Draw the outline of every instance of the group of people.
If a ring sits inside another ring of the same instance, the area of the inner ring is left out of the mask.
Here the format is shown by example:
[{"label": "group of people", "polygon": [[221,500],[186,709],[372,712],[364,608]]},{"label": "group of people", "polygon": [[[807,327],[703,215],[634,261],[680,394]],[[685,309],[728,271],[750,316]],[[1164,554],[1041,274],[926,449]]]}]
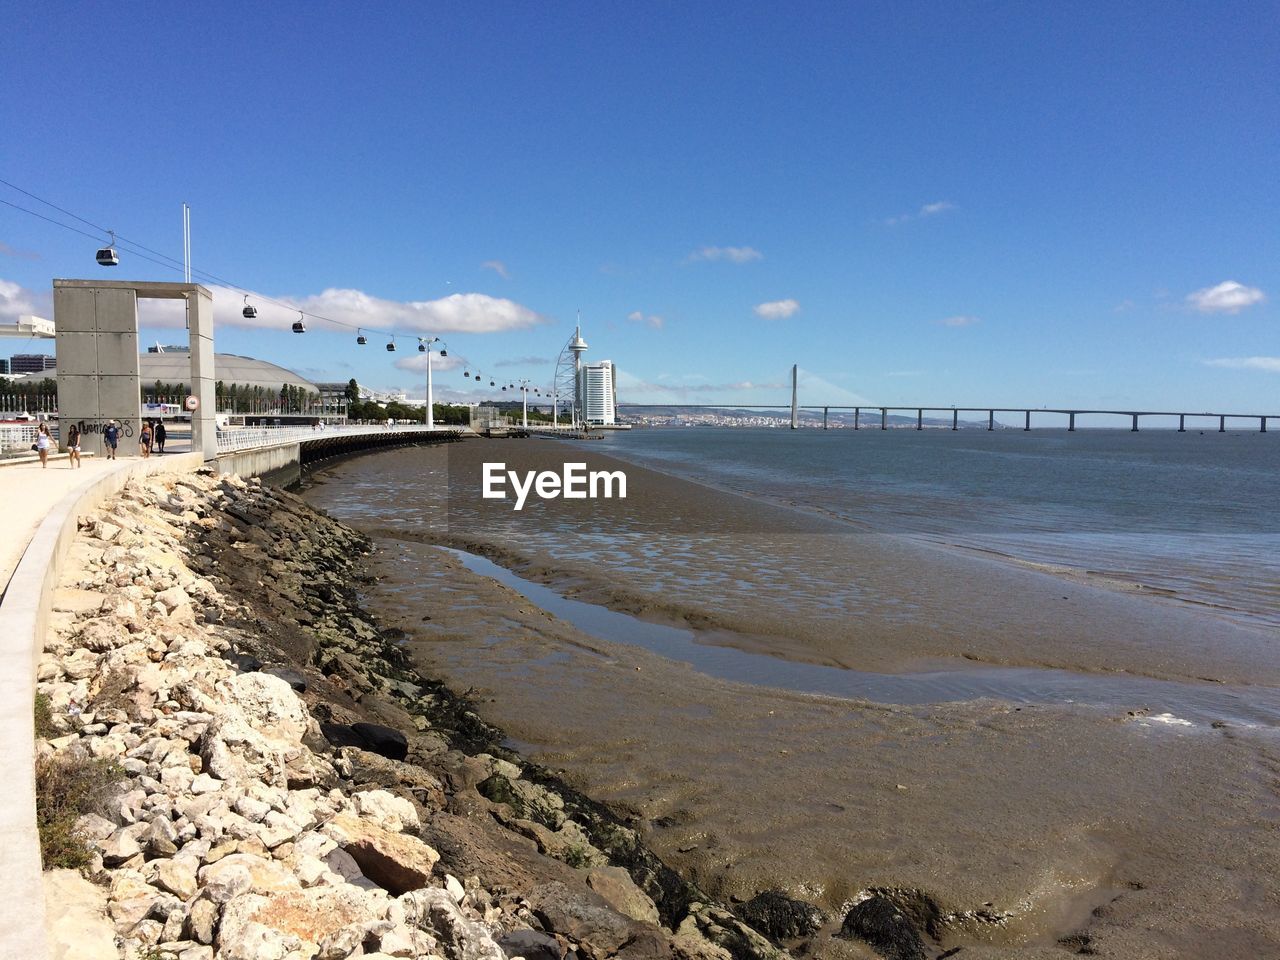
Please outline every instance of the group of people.
[{"label": "group of people", "polygon": [[159,454],[163,454],[166,437],[166,429],[162,421],[144,420],[139,436],[139,455],[144,459],[149,457],[153,449]]},{"label": "group of people", "polygon": [[[145,459],[154,451],[163,455],[167,432],[163,421],[144,420],[139,436],[139,456]],[[38,454],[42,468],[47,468],[49,452],[57,447],[46,422],[41,422],[38,427],[36,441],[33,447]],[[81,468],[81,432],[79,426],[73,423],[68,426],[66,442],[70,469]],[[122,431],[117,421],[111,420],[103,430],[104,451],[107,460],[115,460]]]}]

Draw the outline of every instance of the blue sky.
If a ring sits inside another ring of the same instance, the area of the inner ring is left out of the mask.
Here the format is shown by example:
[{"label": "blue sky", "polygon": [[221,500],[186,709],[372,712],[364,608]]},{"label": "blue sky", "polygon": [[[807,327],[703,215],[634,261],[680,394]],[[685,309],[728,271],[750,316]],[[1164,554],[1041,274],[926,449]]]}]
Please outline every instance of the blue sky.
[{"label": "blue sky", "polygon": [[[498,378],[545,382],[580,309],[591,359],[612,358],[622,369],[621,399],[680,402],[782,402],[790,364],[804,369],[804,402],[1133,406],[1280,411],[1280,75],[1280,8],[1271,3],[1002,4],[998,3],[612,4],[22,4],[4,0],[0,64],[0,178],[150,248],[181,258],[181,202],[192,204],[194,267],[310,312],[413,334],[440,333],[455,356]],[[415,345],[355,347],[354,332],[309,321],[305,337],[287,332],[294,313],[261,302],[258,328],[236,327],[240,295],[219,293],[217,348],[267,358],[312,376],[422,391]],[[180,274],[126,253],[111,272],[94,264],[94,241],[0,204],[0,320],[47,309],[51,277],[175,280]],[[1,184],[0,199],[94,231]],[[464,395],[460,371],[442,371],[437,386]],[[179,337],[149,314],[147,341]]]}]

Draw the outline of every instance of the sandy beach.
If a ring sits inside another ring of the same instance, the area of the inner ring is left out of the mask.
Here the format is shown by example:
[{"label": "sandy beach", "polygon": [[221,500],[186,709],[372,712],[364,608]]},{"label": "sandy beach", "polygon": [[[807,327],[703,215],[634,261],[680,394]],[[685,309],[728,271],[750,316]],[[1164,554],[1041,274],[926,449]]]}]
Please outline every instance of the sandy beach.
[{"label": "sandy beach", "polygon": [[987,560],[834,529],[829,522],[627,465],[627,501],[539,502],[515,518],[509,504],[479,501],[479,464],[499,458],[523,469],[605,457],[549,442],[475,442],[444,450],[404,451],[337,464],[317,478],[306,497],[372,535],[381,548],[367,600],[384,620],[405,630],[415,660],[481,699],[481,713],[504,728],[523,751],[562,771],[571,782],[632,816],[651,846],[671,864],[726,900],[778,887],[823,906],[837,925],[848,899],[877,887],[913,891],[947,917],[936,946],[974,956],[1061,956],[1063,948],[1115,957],[1265,956],[1280,950],[1272,877],[1280,866],[1273,785],[1280,758],[1272,733],[1233,722],[1183,723],[1138,701],[1102,706],[975,701],[909,705],[833,698],[718,679],[644,649],[578,630],[491,579],[472,573],[440,543],[480,553],[567,594],[651,618],[709,629],[716,642],[792,659],[875,672],[974,668],[975,664],[1052,666],[1101,677],[1163,677],[1184,681],[1190,691],[1251,682],[1264,702],[1278,677],[1263,634],[1153,598],[1105,589]]}]

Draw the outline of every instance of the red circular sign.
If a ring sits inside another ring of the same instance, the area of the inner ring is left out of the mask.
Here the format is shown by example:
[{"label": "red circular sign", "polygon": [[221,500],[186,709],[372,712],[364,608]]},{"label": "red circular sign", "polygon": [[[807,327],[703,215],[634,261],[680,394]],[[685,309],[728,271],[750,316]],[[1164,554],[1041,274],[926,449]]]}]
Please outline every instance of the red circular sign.
[{"label": "red circular sign", "polygon": [[186,410],[194,412],[199,406],[199,399],[194,396],[187,396],[184,401],[184,406]]}]

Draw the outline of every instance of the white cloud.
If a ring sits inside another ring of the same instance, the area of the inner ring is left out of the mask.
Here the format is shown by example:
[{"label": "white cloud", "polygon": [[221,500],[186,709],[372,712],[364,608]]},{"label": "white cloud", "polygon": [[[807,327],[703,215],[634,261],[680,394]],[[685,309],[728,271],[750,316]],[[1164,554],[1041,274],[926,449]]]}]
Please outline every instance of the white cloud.
[{"label": "white cloud", "polygon": [[[398,369],[420,373],[425,377],[426,370],[427,354],[418,352],[413,348],[414,352],[396,360],[393,365]],[[433,374],[445,372],[466,365],[464,359],[452,355],[445,357],[439,356],[438,351],[433,351],[431,357]]]},{"label": "white cloud", "polygon": [[1209,366],[1232,369],[1257,370],[1274,373],[1280,373],[1280,357],[1255,356],[1240,358],[1221,358],[1206,360],[1205,363]]},{"label": "white cloud", "polygon": [[688,255],[685,262],[710,261],[726,261],[739,264],[763,259],[763,254],[758,250],[750,246],[732,247],[705,246]]},{"label": "white cloud", "polygon": [[942,325],[949,327],[964,327],[974,325],[980,322],[979,318],[973,316],[963,315],[955,315],[939,321]]},{"label": "white cloud", "polygon": [[655,315],[646,315],[640,311],[634,311],[627,316],[627,320],[631,322],[644,324],[654,329],[663,329],[665,321],[663,317]]},{"label": "white cloud", "polygon": [[524,356],[498,361],[493,364],[494,367],[542,366],[548,366],[554,363],[554,359],[536,356]]},{"label": "white cloud", "polygon": [[41,259],[41,254],[32,251],[16,248],[0,240],[0,254],[16,258],[35,261]]},{"label": "white cloud", "polygon": [[52,320],[52,314],[49,294],[36,292],[25,288],[16,282],[0,279],[0,323],[15,324],[20,316],[26,314],[33,314]]},{"label": "white cloud", "polygon": [[[215,325],[246,328],[285,329],[304,311],[310,329],[340,331],[346,328],[314,318],[323,317],[363,328],[373,336],[389,330],[407,334],[490,333],[524,329],[546,322],[545,318],[529,308],[510,300],[477,293],[460,293],[429,301],[397,301],[382,299],[354,289],[327,289],[318,294],[300,297],[275,295],[272,299],[288,305],[282,306],[249,296],[249,302],[257,307],[257,316],[248,320],[242,316],[243,294],[229,288],[212,286]],[[184,310],[181,301],[144,300],[139,303],[140,324],[150,327],[180,327],[184,325]]]},{"label": "white cloud", "polygon": [[494,271],[504,279],[510,279],[509,273],[506,264],[499,260],[487,260],[481,264],[481,269],[489,269]]},{"label": "white cloud", "polygon": [[917,219],[922,219],[930,217],[956,209],[956,205],[952,201],[943,200],[922,205],[916,213],[905,213],[885,219],[884,223],[891,226]]},{"label": "white cloud", "polygon": [[800,307],[799,303],[793,299],[784,300],[761,303],[754,307],[754,313],[761,318],[769,320],[776,320],[789,318],[799,311]]},{"label": "white cloud", "polygon": [[1225,313],[1234,314],[1245,308],[1264,301],[1266,297],[1261,289],[1245,286],[1237,281],[1225,281],[1215,286],[1198,290],[1187,295],[1186,300],[1192,308],[1205,313]]}]

